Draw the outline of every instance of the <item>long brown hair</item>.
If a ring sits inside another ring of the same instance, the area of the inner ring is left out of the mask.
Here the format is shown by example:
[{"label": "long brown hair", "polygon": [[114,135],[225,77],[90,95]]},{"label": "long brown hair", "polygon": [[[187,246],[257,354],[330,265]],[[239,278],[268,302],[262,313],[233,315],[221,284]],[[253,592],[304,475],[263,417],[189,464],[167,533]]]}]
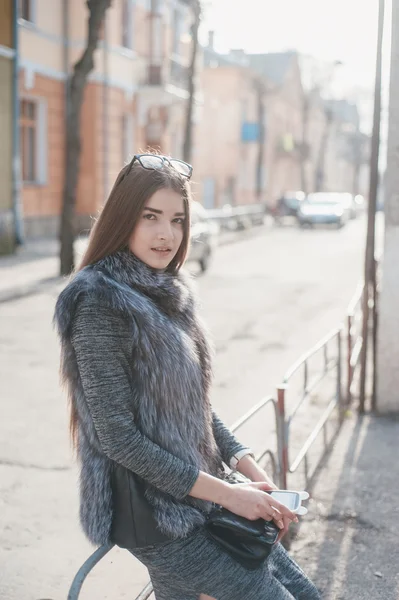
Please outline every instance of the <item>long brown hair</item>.
[{"label": "long brown hair", "polygon": [[[128,246],[128,242],[147,203],[154,193],[161,189],[172,189],[183,197],[185,217],[182,242],[175,256],[167,268],[169,272],[176,273],[184,263],[189,249],[190,227],[190,208],[191,192],[189,183],[173,167],[165,166],[159,170],[146,170],[139,163],[126,165],[120,172],[111,191],[109,197],[91,231],[88,247],[76,271],[80,270]],[[75,405],[69,393],[69,402],[70,414],[69,427],[72,445],[76,450],[78,433],[78,415]]]},{"label": "long brown hair", "polygon": [[183,228],[183,239],[178,251],[166,270],[176,273],[184,263],[189,249],[190,213],[191,190],[188,181],[184,178],[172,167],[165,165],[162,169],[154,170],[144,169],[137,161],[133,166],[127,165],[120,172],[108,198],[91,232],[88,246],[77,270],[94,263],[128,246],[129,239],[149,199],[160,189],[172,189],[183,197],[185,216]]}]

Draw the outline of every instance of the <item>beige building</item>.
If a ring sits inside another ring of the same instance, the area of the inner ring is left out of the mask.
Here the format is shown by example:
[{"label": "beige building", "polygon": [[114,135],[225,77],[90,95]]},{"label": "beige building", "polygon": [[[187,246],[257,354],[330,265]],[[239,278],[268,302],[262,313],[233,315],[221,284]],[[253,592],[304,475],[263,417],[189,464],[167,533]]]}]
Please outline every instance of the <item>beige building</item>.
[{"label": "beige building", "polygon": [[257,202],[257,169],[259,148],[258,99],[259,95],[257,89],[258,78],[245,67],[227,64],[203,69],[201,76],[201,83],[203,98],[195,133],[195,146],[193,155],[194,175],[194,191],[206,208],[213,208],[228,204],[232,205],[245,204]]},{"label": "beige building", "polygon": [[302,189],[301,170],[301,155],[303,128],[303,91],[297,52],[280,52],[282,53],[258,54],[248,56],[250,66],[263,77],[267,83],[266,106],[266,129],[265,178],[266,182],[265,199],[269,206],[274,206],[277,200],[284,192]]},{"label": "beige building", "polygon": [[272,206],[284,191],[301,189],[300,160],[300,148],[302,132],[302,117],[301,113],[302,91],[298,61],[294,53],[259,55],[247,55],[241,51],[232,52],[227,57],[216,54],[211,45],[204,51],[204,67],[201,77],[203,100],[196,132],[196,147],[194,162],[199,183],[198,194],[206,207],[213,207],[261,202]]},{"label": "beige building", "polygon": [[332,112],[332,121],[328,138],[325,169],[325,182],[324,187],[326,191],[349,192],[366,196],[368,192],[369,157],[370,143],[369,137],[361,133],[359,114],[356,106],[343,99],[330,102],[326,105]]}]

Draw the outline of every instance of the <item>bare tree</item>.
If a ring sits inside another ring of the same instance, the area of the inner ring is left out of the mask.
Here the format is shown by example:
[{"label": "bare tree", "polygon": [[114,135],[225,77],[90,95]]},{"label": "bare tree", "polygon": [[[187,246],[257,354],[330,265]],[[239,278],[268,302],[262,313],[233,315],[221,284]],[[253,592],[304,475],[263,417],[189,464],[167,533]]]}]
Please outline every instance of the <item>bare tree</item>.
[{"label": "bare tree", "polygon": [[318,155],[318,159],[315,177],[315,191],[318,192],[324,191],[326,170],[326,160],[329,141],[334,119],[334,114],[332,106],[326,105],[324,110],[325,114],[325,124]]},{"label": "bare tree", "polygon": [[89,12],[87,27],[87,45],[81,57],[74,66],[72,76],[68,82],[68,98],[66,120],[66,144],[65,179],[63,193],[63,204],[60,228],[60,240],[61,244],[60,255],[60,275],[67,275],[74,269],[75,263],[74,259],[75,219],[76,194],[80,163],[81,146],[80,125],[81,110],[88,76],[94,67],[94,53],[97,47],[101,28],[107,10],[111,4],[112,0],[87,0],[86,2]]},{"label": "bare tree", "polygon": [[301,188],[306,194],[308,191],[308,185],[306,168],[308,157],[308,152],[309,122],[309,118],[311,106],[311,92],[303,91],[302,108],[302,141],[300,149],[300,158],[301,180]]},{"label": "bare tree", "polygon": [[199,41],[198,36],[202,12],[202,8],[200,0],[190,0],[190,5],[192,9],[194,18],[191,30],[192,36],[192,50],[188,74],[189,96],[187,106],[184,143],[183,148],[183,160],[190,163],[192,154],[193,122],[193,113],[196,88],[196,69]]}]

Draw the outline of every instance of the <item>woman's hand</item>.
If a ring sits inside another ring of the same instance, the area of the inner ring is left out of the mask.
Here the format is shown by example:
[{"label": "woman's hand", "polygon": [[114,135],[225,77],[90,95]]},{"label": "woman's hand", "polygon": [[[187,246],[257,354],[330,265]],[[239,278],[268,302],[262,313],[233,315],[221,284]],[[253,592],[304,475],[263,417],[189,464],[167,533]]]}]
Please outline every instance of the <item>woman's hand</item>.
[{"label": "woman's hand", "polygon": [[283,535],[287,529],[291,521],[299,522],[297,516],[286,507],[276,500],[267,492],[270,488],[268,483],[262,482],[258,483],[238,484],[230,484],[228,492],[221,503],[226,508],[237,515],[242,516],[250,520],[255,520],[262,518],[268,521],[273,520],[280,529]]}]

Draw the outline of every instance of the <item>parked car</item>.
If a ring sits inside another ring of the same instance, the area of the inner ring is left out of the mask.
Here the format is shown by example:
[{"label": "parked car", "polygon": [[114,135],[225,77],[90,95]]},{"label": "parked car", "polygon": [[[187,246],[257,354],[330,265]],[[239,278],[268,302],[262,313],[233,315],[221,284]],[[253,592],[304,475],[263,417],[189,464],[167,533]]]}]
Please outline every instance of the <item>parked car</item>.
[{"label": "parked car", "polygon": [[283,194],[278,200],[275,208],[273,212],[273,215],[277,224],[281,224],[283,220],[287,217],[292,217],[297,218],[298,214],[301,204],[305,199],[305,193],[302,191],[288,191]]},{"label": "parked car", "polygon": [[312,193],[307,195],[306,199],[302,202],[298,212],[298,221],[301,226],[312,226],[316,224],[331,224],[335,225],[339,228],[345,225],[348,221],[350,217],[350,207],[347,201],[346,195],[340,193],[321,192],[317,193]]},{"label": "parked car", "polygon": [[218,241],[219,227],[214,221],[210,219],[205,208],[199,203],[194,201],[191,205],[191,245],[188,260],[198,262],[202,272],[206,271],[209,265],[216,246]]}]

